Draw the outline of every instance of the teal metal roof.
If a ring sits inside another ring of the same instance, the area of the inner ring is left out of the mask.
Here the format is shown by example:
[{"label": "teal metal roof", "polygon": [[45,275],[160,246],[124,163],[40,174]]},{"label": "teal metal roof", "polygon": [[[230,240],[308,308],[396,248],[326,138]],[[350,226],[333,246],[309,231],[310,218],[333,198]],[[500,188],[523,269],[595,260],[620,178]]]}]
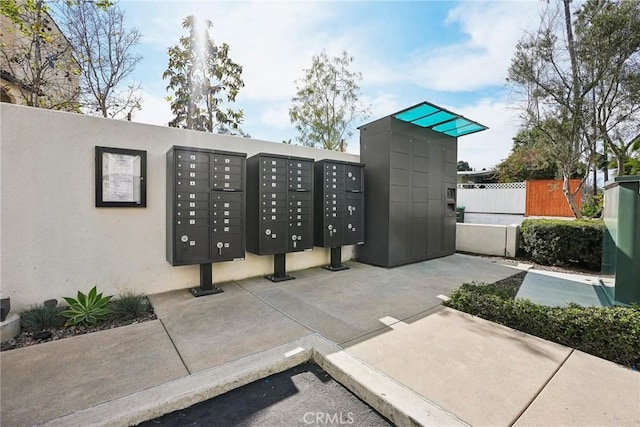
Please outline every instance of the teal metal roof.
[{"label": "teal metal roof", "polygon": [[396,119],[417,125],[453,137],[458,137],[481,131],[488,129],[488,127],[483,125],[440,107],[425,101],[421,103],[391,115]]}]

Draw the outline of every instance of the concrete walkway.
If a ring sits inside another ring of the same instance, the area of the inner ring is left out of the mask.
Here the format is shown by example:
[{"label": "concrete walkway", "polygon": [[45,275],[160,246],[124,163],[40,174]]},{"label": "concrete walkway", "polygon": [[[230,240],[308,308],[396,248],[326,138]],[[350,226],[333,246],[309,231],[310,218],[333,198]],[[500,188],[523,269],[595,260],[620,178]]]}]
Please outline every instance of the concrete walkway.
[{"label": "concrete walkway", "polygon": [[[438,295],[446,295],[466,281],[495,282],[519,271],[475,256],[457,255],[391,269],[378,268],[350,261],[350,270],[333,273],[317,268],[292,273],[297,280],[275,283],[259,278],[223,284],[224,293],[195,299],[185,290],[150,296],[159,320],[1,353],[1,426],[51,425],[68,426],[107,425],[131,425],[187,406],[311,360],[397,425],[609,425],[640,426],[640,374],[603,360],[441,306]],[[290,425],[305,425],[303,420],[291,420]]]}]

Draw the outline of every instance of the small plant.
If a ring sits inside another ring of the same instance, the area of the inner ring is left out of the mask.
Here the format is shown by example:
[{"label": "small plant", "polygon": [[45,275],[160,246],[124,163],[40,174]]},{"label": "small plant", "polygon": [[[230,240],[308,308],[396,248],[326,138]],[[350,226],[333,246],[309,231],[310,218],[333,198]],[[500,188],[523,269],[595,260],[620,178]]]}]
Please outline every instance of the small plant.
[{"label": "small plant", "polygon": [[90,325],[94,325],[100,321],[104,321],[111,311],[107,306],[113,296],[107,296],[103,297],[101,292],[99,295],[95,285],[86,296],[83,292],[78,291],[77,298],[64,297],[65,301],[69,304],[69,308],[60,313],[68,319],[64,325],[68,326],[81,324],[86,326]]},{"label": "small plant", "polygon": [[47,303],[40,305],[33,305],[26,310],[20,313],[20,318],[21,326],[25,331],[34,332],[50,329],[54,329],[63,326],[65,319],[61,314],[64,309],[58,305],[56,304]]},{"label": "small plant", "polygon": [[142,317],[151,312],[151,307],[148,300],[145,296],[131,292],[122,295],[117,299],[111,301],[109,307],[112,313],[110,314],[116,319],[122,321],[127,321]]}]

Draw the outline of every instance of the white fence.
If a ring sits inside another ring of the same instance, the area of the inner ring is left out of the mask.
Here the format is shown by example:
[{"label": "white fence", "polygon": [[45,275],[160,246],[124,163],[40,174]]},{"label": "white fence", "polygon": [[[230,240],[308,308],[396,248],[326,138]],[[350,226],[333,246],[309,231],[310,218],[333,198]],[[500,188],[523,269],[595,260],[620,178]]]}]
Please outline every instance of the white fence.
[{"label": "white fence", "polygon": [[465,212],[474,213],[515,214],[524,215],[525,211],[526,197],[526,186],[525,182],[519,182],[517,183],[491,184],[458,184],[457,197],[457,205],[461,207],[465,207]]}]

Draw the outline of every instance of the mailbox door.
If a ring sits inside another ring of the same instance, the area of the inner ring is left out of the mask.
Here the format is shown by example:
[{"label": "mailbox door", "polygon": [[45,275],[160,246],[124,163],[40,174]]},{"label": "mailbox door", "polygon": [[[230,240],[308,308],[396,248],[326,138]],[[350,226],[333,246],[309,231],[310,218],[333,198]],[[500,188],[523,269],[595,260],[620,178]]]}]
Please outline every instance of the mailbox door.
[{"label": "mailbox door", "polygon": [[313,248],[313,194],[309,192],[292,192],[289,194],[288,209],[288,223],[289,227],[288,234],[288,251],[292,252],[305,250]]},{"label": "mailbox door", "polygon": [[209,226],[181,226],[176,228],[176,239],[175,243],[176,253],[176,262],[179,264],[190,264],[205,263],[209,261]]},{"label": "mailbox door", "polygon": [[364,192],[364,180],[363,173],[364,171],[362,165],[358,165],[347,164],[345,167],[345,191],[350,192]]},{"label": "mailbox door", "polygon": [[346,196],[344,212],[345,216],[344,227],[344,234],[345,238],[344,243],[346,245],[360,244],[364,243],[364,214],[363,193],[347,193]]},{"label": "mailbox door", "polygon": [[[261,252],[265,254],[278,254],[287,252],[287,243],[286,222],[283,220],[277,221],[263,220],[260,229]],[[281,219],[285,219],[283,215]]]}]

